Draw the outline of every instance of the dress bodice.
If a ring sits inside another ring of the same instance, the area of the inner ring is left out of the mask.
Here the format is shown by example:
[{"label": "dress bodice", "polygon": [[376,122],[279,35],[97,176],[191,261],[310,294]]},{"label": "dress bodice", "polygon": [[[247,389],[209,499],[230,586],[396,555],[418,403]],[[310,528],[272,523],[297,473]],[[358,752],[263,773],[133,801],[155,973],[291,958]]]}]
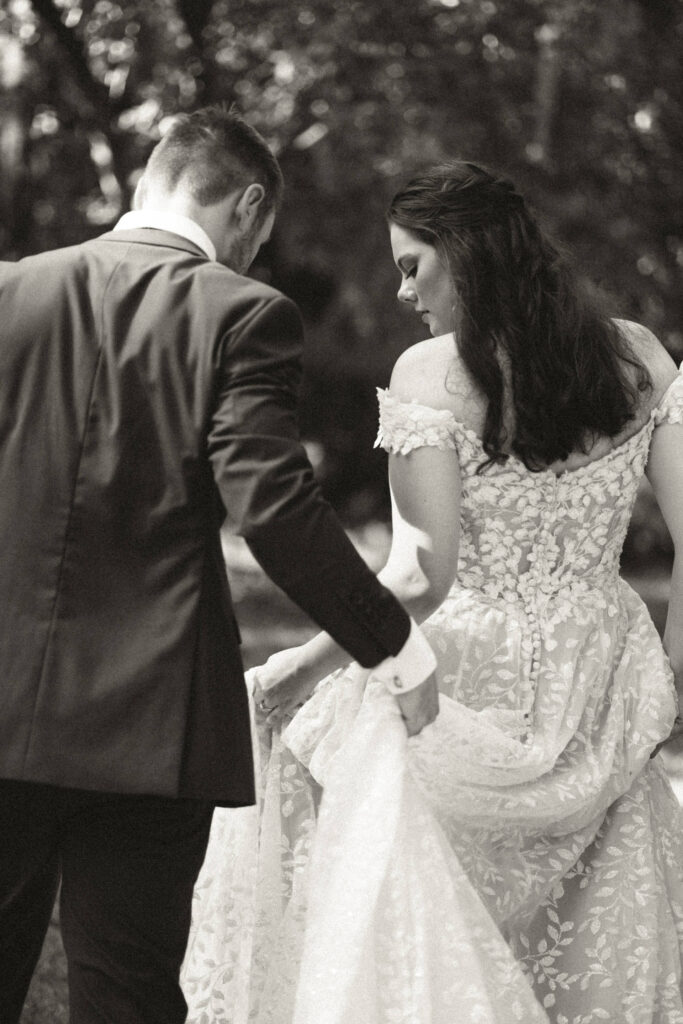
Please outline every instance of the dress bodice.
[{"label": "dress bodice", "polygon": [[447,411],[399,401],[386,390],[379,390],[380,426],[377,444],[391,452],[405,454],[424,445],[457,450],[462,482],[458,582],[497,602],[543,605],[551,619],[561,619],[579,606],[586,615],[595,603],[609,600],[610,582],[617,576],[621,551],[655,426],[663,422],[683,422],[683,374],[679,374],[641,428],[605,455],[578,468],[557,473],[551,470],[532,472],[513,454],[504,464],[492,464],[477,472],[487,458],[479,437]]}]

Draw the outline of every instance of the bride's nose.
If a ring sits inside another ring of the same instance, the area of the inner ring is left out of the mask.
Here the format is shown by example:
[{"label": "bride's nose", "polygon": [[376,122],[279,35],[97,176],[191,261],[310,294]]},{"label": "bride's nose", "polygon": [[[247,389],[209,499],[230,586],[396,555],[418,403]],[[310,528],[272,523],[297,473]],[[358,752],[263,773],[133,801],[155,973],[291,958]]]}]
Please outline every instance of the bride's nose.
[{"label": "bride's nose", "polygon": [[408,280],[403,280],[398,290],[397,295],[398,300],[402,302],[415,303],[417,298],[414,288]]}]

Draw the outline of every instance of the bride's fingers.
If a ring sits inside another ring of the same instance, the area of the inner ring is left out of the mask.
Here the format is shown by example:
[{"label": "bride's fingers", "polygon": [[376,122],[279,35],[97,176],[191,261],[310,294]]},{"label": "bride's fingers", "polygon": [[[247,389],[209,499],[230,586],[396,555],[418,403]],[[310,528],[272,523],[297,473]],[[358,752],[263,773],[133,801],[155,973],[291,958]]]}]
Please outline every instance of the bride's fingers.
[{"label": "bride's fingers", "polygon": [[266,719],[266,723],[272,728],[280,728],[293,718],[295,712],[285,709],[281,707],[277,707],[272,710]]},{"label": "bride's fingers", "polygon": [[252,694],[255,706],[261,711],[270,711],[282,704],[281,698],[276,698],[271,690],[264,690],[258,682],[257,682],[253,689]]},{"label": "bride's fingers", "polygon": [[261,687],[258,677],[254,672],[254,674],[248,673],[246,677],[247,683],[250,684],[250,691],[256,703],[262,700],[264,696],[264,692]]},{"label": "bride's fingers", "polygon": [[267,714],[266,721],[271,728],[281,726],[294,718],[297,713],[303,706],[304,702],[295,703],[291,702],[284,702],[266,712],[265,708],[262,710]]},{"label": "bride's fingers", "polygon": [[256,714],[268,716],[279,709],[279,703],[262,690],[259,686],[254,690],[253,697]]}]

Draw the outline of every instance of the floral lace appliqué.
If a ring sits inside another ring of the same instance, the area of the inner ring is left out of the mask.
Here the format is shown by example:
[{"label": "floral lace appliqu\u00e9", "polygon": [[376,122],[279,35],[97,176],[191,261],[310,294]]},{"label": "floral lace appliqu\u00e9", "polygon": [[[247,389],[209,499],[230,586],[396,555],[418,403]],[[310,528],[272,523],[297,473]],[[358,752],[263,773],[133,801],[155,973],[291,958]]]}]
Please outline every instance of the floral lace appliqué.
[{"label": "floral lace appliqu\u00e9", "polygon": [[438,410],[415,403],[404,403],[393,397],[387,390],[377,389],[380,412],[380,425],[375,447],[382,447],[391,452],[405,455],[417,448],[428,446],[444,449],[456,447],[453,435],[456,425],[455,418],[449,410]]}]

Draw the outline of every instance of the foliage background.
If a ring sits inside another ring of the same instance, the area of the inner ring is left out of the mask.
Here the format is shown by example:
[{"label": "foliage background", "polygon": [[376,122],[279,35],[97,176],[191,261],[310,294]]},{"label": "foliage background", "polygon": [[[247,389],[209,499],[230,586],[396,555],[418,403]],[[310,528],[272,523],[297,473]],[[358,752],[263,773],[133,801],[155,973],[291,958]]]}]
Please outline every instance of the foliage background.
[{"label": "foliage background", "polygon": [[[383,213],[394,187],[421,165],[446,156],[476,159],[509,173],[532,199],[547,229],[571,248],[580,271],[607,295],[610,312],[643,321],[680,359],[683,251],[681,152],[683,145],[683,2],[671,0],[371,0],[5,0],[0,21],[0,256],[7,259],[84,240],[109,228],[126,208],[143,163],[171,114],[211,102],[232,103],[265,135],[279,156],[289,187],[275,235],[253,271],[298,301],[309,331],[301,421],[328,495],[351,524],[387,514],[382,455],[372,450],[376,419],[373,386],[386,384],[393,361],[424,329],[398,308]],[[659,525],[640,548],[668,547]]]}]

